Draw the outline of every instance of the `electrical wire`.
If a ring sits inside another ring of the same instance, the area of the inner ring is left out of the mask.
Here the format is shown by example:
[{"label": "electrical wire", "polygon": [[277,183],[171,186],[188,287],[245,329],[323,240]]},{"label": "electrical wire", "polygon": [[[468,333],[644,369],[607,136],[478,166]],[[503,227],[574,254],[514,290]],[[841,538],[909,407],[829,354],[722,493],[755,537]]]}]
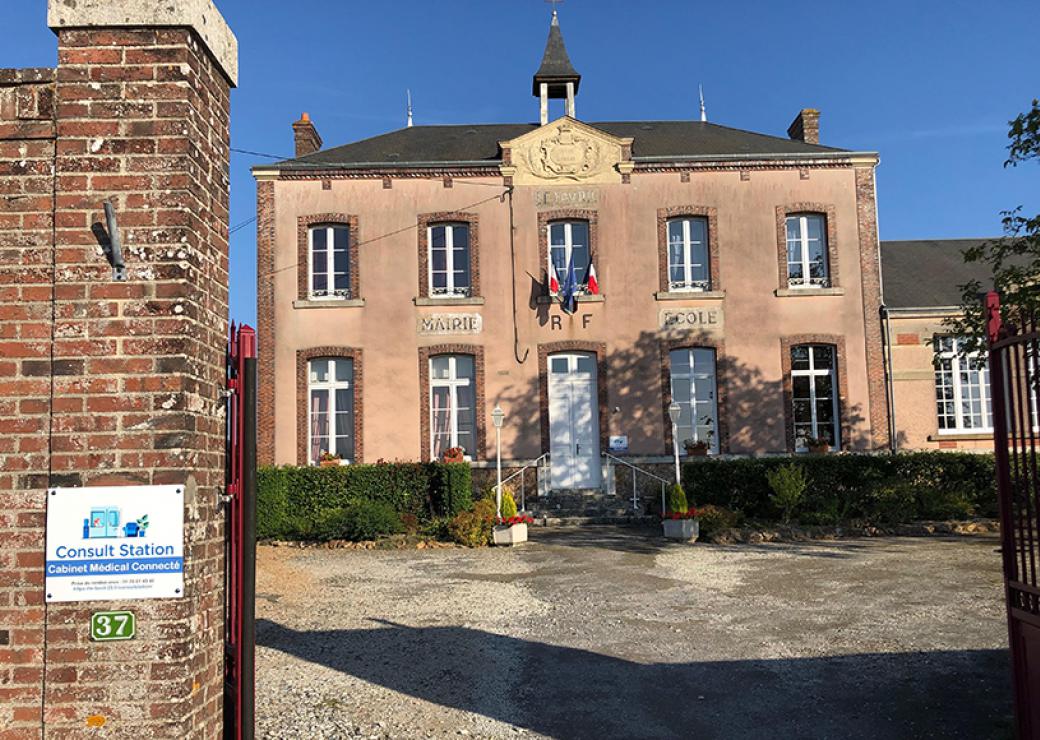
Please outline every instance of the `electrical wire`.
[{"label": "electrical wire", "polygon": [[[415,223],[365,240],[359,241],[357,245],[359,249],[360,247],[399,234],[415,229],[419,227],[418,220]],[[503,202],[507,193],[512,189],[504,188],[503,193],[495,195],[461,207],[459,210],[466,210],[496,200]],[[299,266],[295,263],[278,268],[266,273],[258,273],[258,278],[268,277],[291,269],[295,269]]]}]

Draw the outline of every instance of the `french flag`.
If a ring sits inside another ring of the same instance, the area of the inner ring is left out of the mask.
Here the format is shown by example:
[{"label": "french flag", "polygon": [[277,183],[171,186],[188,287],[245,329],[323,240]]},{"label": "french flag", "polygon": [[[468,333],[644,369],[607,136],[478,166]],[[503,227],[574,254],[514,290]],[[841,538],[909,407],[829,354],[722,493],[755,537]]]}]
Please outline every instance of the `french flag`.
[{"label": "french flag", "polygon": [[551,294],[556,295],[560,293],[560,285],[555,265],[554,263],[550,263],[551,272],[549,278],[550,286],[549,284]]},{"label": "french flag", "polygon": [[590,294],[595,295],[599,295],[599,286],[595,271],[594,265],[590,263],[587,279],[587,287]]}]

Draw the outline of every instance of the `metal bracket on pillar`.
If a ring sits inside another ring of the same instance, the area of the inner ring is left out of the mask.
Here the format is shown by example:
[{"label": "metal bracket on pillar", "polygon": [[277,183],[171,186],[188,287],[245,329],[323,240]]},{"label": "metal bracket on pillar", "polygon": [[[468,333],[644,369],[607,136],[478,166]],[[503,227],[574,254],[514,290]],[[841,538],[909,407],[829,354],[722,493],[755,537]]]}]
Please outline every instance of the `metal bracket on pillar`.
[{"label": "metal bracket on pillar", "polygon": [[107,228],[107,245],[106,254],[113,269],[111,278],[115,281],[127,281],[126,267],[121,250],[121,243],[115,211],[110,201],[104,201],[104,209]]}]

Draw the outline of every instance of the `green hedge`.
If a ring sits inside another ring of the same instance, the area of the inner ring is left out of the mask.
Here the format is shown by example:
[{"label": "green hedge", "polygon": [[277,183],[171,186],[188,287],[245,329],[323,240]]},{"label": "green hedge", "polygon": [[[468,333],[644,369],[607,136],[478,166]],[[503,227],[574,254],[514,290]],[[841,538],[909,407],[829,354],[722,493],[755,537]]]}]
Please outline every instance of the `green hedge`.
[{"label": "green hedge", "polygon": [[328,539],[330,515],[340,510],[350,513],[352,505],[361,502],[383,503],[399,516],[409,514],[424,522],[438,517],[451,516],[470,505],[472,484],[469,465],[462,464],[426,463],[379,463],[370,465],[362,464],[322,468],[289,466],[263,467],[258,471],[257,536],[262,539]]},{"label": "green hedge", "polygon": [[[794,517],[806,524],[830,524],[856,519],[892,522],[919,519],[963,518],[968,516],[997,517],[997,504],[993,455],[984,454],[936,452],[915,452],[893,455],[873,454],[807,455],[793,458],[806,472],[809,484]],[[790,457],[689,461],[682,468],[683,486],[692,505],[713,504],[756,519],[777,519],[781,516],[771,499],[766,472],[790,462]]]}]

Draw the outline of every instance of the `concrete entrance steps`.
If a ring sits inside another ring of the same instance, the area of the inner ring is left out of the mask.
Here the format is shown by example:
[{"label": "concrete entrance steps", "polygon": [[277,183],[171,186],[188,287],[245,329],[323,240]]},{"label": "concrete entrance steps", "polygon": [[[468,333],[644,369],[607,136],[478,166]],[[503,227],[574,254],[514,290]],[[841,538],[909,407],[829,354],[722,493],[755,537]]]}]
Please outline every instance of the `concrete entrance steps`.
[{"label": "concrete entrance steps", "polygon": [[642,524],[655,521],[655,517],[643,515],[632,511],[630,502],[617,496],[610,496],[597,489],[552,490],[545,499],[530,502],[529,512],[538,526],[560,526],[598,524],[612,524],[621,525]]}]

